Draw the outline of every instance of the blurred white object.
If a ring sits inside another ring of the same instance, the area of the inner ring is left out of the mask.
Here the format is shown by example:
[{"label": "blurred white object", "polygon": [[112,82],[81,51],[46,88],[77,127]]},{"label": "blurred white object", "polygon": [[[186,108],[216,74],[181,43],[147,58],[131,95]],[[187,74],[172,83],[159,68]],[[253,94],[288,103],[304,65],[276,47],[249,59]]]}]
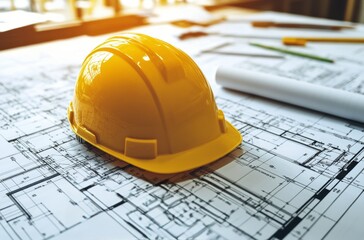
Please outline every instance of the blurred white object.
[{"label": "blurred white object", "polygon": [[42,14],[38,13],[29,12],[21,10],[14,10],[16,11],[2,12],[0,14],[0,32],[3,32],[18,28],[43,22],[47,22],[48,18]]},{"label": "blurred white object", "polygon": [[218,68],[216,75],[216,79],[217,83],[227,88],[241,91],[277,100],[326,113],[360,122],[364,122],[364,95],[324,86],[277,76],[274,75],[227,66],[223,66]]}]

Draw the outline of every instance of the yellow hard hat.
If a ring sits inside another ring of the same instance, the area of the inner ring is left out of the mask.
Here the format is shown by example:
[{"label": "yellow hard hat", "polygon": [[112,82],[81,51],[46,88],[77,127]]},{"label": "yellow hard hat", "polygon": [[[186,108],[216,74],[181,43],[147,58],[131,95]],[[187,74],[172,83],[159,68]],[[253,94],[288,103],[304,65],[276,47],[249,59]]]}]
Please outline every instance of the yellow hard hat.
[{"label": "yellow hard hat", "polygon": [[146,35],[129,33],[113,37],[98,46],[88,55],[83,63],[76,83],[74,97],[68,108],[68,119],[72,129],[77,136],[109,154],[128,163],[149,171],[159,173],[174,173],[189,170],[211,162],[227,154],[242,142],[241,134],[229,123],[225,120],[223,112],[217,108],[213,94],[205,78],[199,68],[189,56],[180,50],[165,42]]}]

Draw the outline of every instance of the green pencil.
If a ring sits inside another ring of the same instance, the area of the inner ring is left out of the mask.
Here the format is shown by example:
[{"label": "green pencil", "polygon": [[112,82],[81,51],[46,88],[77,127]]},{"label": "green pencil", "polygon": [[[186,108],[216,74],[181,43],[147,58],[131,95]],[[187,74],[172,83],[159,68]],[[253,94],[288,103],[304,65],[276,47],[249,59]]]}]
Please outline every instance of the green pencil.
[{"label": "green pencil", "polygon": [[303,57],[325,62],[334,63],[334,60],[318,56],[310,54],[294,51],[283,48],[276,47],[262,44],[256,43],[249,43],[250,45],[266,49],[284,53],[293,55]]}]

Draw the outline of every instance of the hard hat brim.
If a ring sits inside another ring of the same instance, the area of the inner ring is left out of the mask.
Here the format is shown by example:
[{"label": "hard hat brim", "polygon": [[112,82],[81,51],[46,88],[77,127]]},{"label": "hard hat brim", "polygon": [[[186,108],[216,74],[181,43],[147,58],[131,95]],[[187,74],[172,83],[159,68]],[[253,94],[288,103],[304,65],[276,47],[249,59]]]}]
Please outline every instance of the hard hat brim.
[{"label": "hard hat brim", "polygon": [[143,169],[151,172],[163,174],[168,174],[188,171],[215,161],[231,152],[235,148],[242,142],[242,137],[238,130],[237,130],[226,120],[226,132],[215,139],[207,143],[186,151],[173,154],[160,155],[153,159],[140,159],[132,158],[97,143],[88,140],[78,134],[76,127],[70,122],[72,131],[87,142],[92,145],[116,158]]}]

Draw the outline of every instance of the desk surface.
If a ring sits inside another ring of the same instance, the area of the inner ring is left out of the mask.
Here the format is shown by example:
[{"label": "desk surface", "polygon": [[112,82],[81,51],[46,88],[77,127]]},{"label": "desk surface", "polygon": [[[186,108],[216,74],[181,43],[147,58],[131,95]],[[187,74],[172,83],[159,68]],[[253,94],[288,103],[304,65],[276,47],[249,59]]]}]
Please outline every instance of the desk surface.
[{"label": "desk surface", "polygon": [[[209,165],[185,173],[173,175],[159,175],[146,172],[113,158],[94,148],[77,142],[66,121],[66,109],[73,94],[74,85],[82,60],[91,49],[107,37],[80,37],[4,51],[0,55],[0,239],[141,239],[145,238],[250,239],[284,238],[289,239],[357,239],[363,237],[364,205],[364,125],[266,99],[225,90],[215,84],[214,76],[217,65],[226,64],[293,76],[302,76],[302,80],[331,78],[331,86],[336,87],[346,79],[348,91],[363,91],[362,70],[364,45],[310,45],[307,50],[329,55],[337,60],[336,66],[312,61],[304,62],[298,57],[288,57],[292,65],[287,66],[287,60],[230,56],[200,52],[205,48],[211,48],[215,45],[230,42],[230,50],[245,49],[249,40],[211,36],[181,41],[175,36],[186,30],[168,25],[146,27],[134,30],[160,37],[186,50],[196,61],[204,72],[214,91],[217,103],[232,123],[244,136],[244,143],[227,156]],[[220,29],[235,30],[246,23],[223,23],[210,28],[215,31]],[[280,34],[273,30],[265,30],[269,35]],[[344,79],[334,77],[341,74],[349,77]],[[269,40],[278,45],[279,40]]]}]

